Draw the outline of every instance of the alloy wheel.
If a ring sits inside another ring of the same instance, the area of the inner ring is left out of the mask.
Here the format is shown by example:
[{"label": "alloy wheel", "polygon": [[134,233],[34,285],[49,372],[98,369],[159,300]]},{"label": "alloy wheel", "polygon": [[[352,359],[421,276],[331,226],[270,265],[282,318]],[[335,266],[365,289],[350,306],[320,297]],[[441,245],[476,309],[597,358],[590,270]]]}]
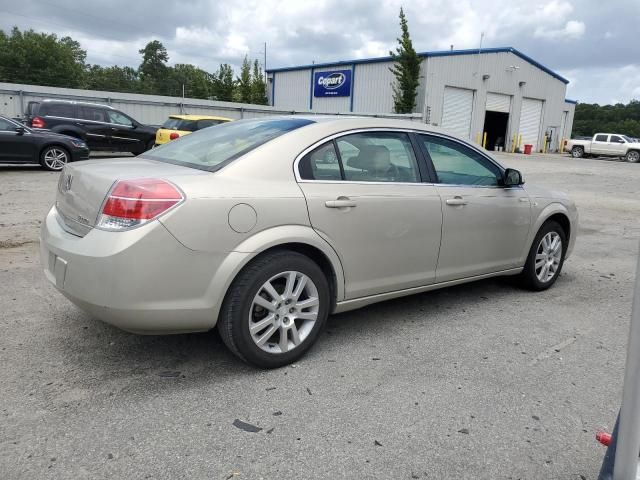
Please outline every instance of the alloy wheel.
[{"label": "alloy wheel", "polygon": [[562,258],[562,240],[559,234],[554,231],[550,231],[541,240],[536,251],[535,262],[535,270],[536,276],[541,283],[546,283],[553,279],[557,272]]},{"label": "alloy wheel", "polygon": [[46,166],[52,170],[58,171],[62,169],[68,161],[68,154],[64,151],[60,149],[56,148],[50,148],[45,153],[43,159]]},{"label": "alloy wheel", "polygon": [[260,287],[252,302],[249,312],[249,332],[255,344],[264,351],[273,354],[286,353],[296,348],[305,341],[311,332],[318,317],[320,304],[318,290],[316,286],[308,276],[300,272],[294,271],[286,271],[273,276]]}]

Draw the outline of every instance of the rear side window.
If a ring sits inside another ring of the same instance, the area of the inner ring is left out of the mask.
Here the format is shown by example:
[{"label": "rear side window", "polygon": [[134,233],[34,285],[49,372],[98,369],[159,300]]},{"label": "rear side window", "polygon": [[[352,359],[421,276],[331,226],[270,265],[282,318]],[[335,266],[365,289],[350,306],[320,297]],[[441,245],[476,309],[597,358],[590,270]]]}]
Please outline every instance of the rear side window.
[{"label": "rear side window", "polygon": [[41,115],[54,116],[66,118],[77,118],[75,105],[71,104],[40,104],[39,114]]},{"label": "rear side window", "polygon": [[[157,147],[142,156],[147,158],[208,171],[215,171],[237,158],[282,135],[315,122],[304,118],[284,118],[280,119],[256,119],[225,123],[214,128],[207,128]],[[269,159],[265,159],[265,168],[268,168]]]},{"label": "rear side window", "polygon": [[78,108],[79,118],[92,121],[103,122],[107,122],[109,121],[106,115],[105,109],[97,107],[85,106],[79,106]]},{"label": "rear side window", "polygon": [[608,135],[596,135],[595,140],[595,141],[602,142],[607,142]]},{"label": "rear side window", "polygon": [[196,130],[198,130],[212,126],[221,124],[226,122],[221,120],[209,119],[204,119],[202,120],[198,120]]},{"label": "rear side window", "polygon": [[366,132],[342,136],[317,148],[303,157],[299,164],[299,171],[301,179],[314,180],[340,180],[358,182],[385,182],[416,183],[420,181],[420,177],[416,157],[410,139],[406,133],[393,132]]}]

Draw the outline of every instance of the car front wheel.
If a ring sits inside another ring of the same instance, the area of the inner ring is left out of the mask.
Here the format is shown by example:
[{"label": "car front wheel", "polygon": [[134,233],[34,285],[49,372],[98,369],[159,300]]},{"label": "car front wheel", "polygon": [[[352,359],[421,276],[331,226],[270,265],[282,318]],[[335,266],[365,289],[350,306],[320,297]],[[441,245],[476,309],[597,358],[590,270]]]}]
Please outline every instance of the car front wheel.
[{"label": "car front wheel", "polygon": [[557,279],[561,271],[563,265],[567,244],[566,235],[562,227],[556,221],[549,221],[542,226],[535,238],[526,261],[524,269],[521,275],[521,279],[525,287],[537,291],[545,290],[553,285]]},{"label": "car front wheel", "polygon": [[638,163],[640,160],[640,152],[635,150],[631,150],[633,151],[630,151],[626,154],[625,159],[629,162],[634,163]]},{"label": "car front wheel", "polygon": [[48,146],[42,152],[40,158],[40,163],[45,169],[53,171],[61,171],[70,159],[70,155],[67,150],[59,146]]},{"label": "car front wheel", "polygon": [[319,266],[309,258],[299,253],[284,250],[268,253],[259,257],[242,270],[231,286],[224,302],[218,322],[218,329],[223,341],[232,352],[244,361],[262,368],[276,368],[290,363],[301,357],[315,342],[329,314],[330,298],[328,281]]}]

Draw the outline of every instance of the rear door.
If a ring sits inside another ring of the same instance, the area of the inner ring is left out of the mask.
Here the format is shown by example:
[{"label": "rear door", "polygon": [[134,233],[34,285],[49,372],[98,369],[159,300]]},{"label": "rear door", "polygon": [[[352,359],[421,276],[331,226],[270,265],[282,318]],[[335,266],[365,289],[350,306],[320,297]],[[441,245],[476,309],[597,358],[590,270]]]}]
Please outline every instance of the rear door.
[{"label": "rear door", "polygon": [[106,109],[96,106],[80,105],[78,108],[78,114],[79,118],[77,123],[85,132],[88,145],[93,149],[106,149],[110,146],[111,127],[109,123],[109,119],[106,114]]},{"label": "rear door", "polygon": [[609,151],[608,136],[607,134],[598,134],[594,136],[591,146],[591,154],[602,155],[607,155]]},{"label": "rear door", "polygon": [[502,170],[481,152],[453,139],[427,134],[419,134],[419,143],[427,157],[431,161],[437,177],[437,188],[442,200],[443,218],[442,239],[436,275],[436,281],[441,282],[521,267],[531,221],[529,196],[521,186],[508,188],[501,187]]},{"label": "rear door", "polygon": [[313,149],[299,160],[297,174],[300,186],[306,198],[312,227],[337,251],[344,269],[346,298],[350,299],[434,283],[440,241],[442,216],[439,194],[433,185],[422,181],[426,172],[419,165],[419,159],[408,133],[383,131],[362,131],[357,133],[343,134]]}]

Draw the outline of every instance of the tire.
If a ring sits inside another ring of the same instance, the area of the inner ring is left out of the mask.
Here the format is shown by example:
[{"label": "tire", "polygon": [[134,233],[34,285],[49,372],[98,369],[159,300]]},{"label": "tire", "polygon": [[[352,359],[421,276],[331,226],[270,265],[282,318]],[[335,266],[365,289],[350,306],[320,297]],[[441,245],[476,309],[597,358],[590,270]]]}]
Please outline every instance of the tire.
[{"label": "tire", "polygon": [[70,153],[63,147],[56,145],[52,145],[44,148],[40,155],[40,163],[45,170],[54,171],[61,171],[64,167],[71,159]]},{"label": "tire", "polygon": [[[331,302],[328,280],[318,265],[309,258],[299,253],[286,250],[280,250],[265,254],[255,259],[240,272],[227,292],[220,314],[217,327],[223,342],[238,357],[248,363],[261,368],[277,368],[293,362],[299,358],[314,344],[328,317]],[[275,299],[265,287],[268,283],[280,297]],[[294,295],[287,295],[285,290],[289,281]],[[299,292],[295,292],[302,282],[304,288]]]},{"label": "tire", "polygon": [[640,152],[636,150],[629,150],[631,151],[627,152],[626,156],[624,157],[627,162],[634,163],[638,163],[640,160]]},{"label": "tire", "polygon": [[574,146],[571,151],[571,154],[573,158],[580,158],[584,156],[584,147]]},{"label": "tire", "polygon": [[[520,275],[521,282],[525,288],[535,291],[540,291],[548,289],[554,284],[561,272],[563,265],[568,244],[567,243],[566,234],[560,224],[554,221],[547,221],[539,230],[533,242],[527,258],[523,272]],[[546,252],[543,243],[543,239],[555,238],[559,238],[561,243],[557,252],[557,256]],[[550,264],[543,263],[542,266],[536,269],[536,259],[540,255],[546,256],[537,260],[541,261],[544,257],[545,262],[553,262]],[[545,264],[547,265],[547,275],[543,274]]]}]

